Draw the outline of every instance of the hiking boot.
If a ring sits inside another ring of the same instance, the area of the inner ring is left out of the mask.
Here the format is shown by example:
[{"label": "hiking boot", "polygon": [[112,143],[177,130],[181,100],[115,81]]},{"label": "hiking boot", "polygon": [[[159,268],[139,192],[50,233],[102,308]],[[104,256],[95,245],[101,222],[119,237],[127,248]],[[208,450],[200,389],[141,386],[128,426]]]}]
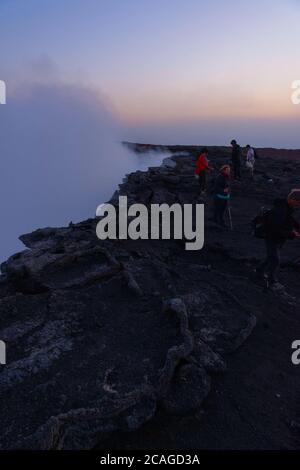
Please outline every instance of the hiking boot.
[{"label": "hiking boot", "polygon": [[267,277],[264,271],[258,268],[256,268],[255,270],[254,268],[253,274],[255,278],[260,279],[267,279]]},{"label": "hiking boot", "polygon": [[285,288],[283,284],[282,284],[277,281],[275,282],[273,282],[269,283],[269,289],[276,293],[283,293],[285,292]]},{"label": "hiking boot", "polygon": [[265,273],[257,269],[256,269],[251,272],[250,277],[249,277],[252,282],[258,286],[264,288],[266,291],[268,288],[268,281],[267,277]]}]

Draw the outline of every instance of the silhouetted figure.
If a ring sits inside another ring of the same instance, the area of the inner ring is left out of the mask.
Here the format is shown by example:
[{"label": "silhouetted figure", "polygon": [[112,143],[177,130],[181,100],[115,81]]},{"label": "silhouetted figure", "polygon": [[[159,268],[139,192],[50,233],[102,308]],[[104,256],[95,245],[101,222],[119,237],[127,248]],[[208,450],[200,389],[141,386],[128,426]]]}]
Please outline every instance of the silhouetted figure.
[{"label": "silhouetted figure", "polygon": [[262,276],[267,275],[269,287],[282,287],[278,282],[278,273],[280,266],[280,252],[285,242],[289,239],[294,239],[300,236],[299,230],[300,228],[299,224],[293,217],[293,212],[295,208],[300,208],[300,190],[293,190],[290,194],[287,199],[276,199],[274,202],[273,208],[266,213],[264,217],[263,229],[266,246],[266,258],[264,261],[256,270],[257,276]]},{"label": "silhouetted figure", "polygon": [[214,191],[214,221],[218,224],[225,226],[224,216],[230,197],[230,178],[231,170],[229,165],[224,165],[220,170],[220,172],[215,182]]},{"label": "silhouetted figure", "polygon": [[233,175],[235,180],[240,180],[241,178],[241,148],[239,144],[237,144],[236,140],[232,140],[231,142],[232,148],[232,157]]}]

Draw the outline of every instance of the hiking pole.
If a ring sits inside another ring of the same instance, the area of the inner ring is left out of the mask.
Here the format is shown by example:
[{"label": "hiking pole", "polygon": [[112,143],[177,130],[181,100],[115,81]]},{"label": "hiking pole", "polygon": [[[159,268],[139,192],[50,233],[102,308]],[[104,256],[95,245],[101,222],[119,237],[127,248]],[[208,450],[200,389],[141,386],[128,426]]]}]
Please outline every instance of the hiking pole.
[{"label": "hiking pole", "polygon": [[229,203],[228,204],[227,206],[229,219],[230,225],[230,229],[233,230],[233,224],[232,220],[231,207]]}]

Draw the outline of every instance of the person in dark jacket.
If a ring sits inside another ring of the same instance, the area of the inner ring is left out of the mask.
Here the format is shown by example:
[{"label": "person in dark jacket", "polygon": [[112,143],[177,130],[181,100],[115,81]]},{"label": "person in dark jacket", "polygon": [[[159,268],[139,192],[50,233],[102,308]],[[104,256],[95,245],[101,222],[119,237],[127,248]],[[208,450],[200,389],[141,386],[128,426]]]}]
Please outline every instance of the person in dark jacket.
[{"label": "person in dark jacket", "polygon": [[232,157],[233,175],[235,180],[241,180],[241,148],[239,144],[238,144],[236,140],[232,140],[231,142],[232,148]]},{"label": "person in dark jacket", "polygon": [[214,221],[218,224],[225,226],[224,215],[226,209],[230,198],[230,179],[231,169],[229,165],[224,165],[220,170],[220,172],[215,182],[214,191]]},{"label": "person in dark jacket", "polygon": [[300,226],[298,222],[294,219],[293,214],[294,209],[300,207],[300,190],[293,190],[290,194],[287,199],[276,199],[272,208],[266,215],[264,224],[265,228],[266,258],[264,261],[256,270],[257,276],[267,276],[269,287],[282,287],[278,281],[278,274],[280,266],[280,251],[284,244],[288,239],[292,240],[300,236],[299,230]]}]

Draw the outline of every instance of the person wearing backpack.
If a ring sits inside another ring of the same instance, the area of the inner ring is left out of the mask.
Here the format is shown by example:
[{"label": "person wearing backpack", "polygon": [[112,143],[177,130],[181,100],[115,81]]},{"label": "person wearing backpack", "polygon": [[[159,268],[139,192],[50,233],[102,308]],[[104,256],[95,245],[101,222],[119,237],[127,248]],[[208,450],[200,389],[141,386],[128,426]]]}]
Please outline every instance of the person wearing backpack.
[{"label": "person wearing backpack", "polygon": [[292,240],[300,237],[300,224],[293,218],[293,213],[296,208],[300,208],[300,190],[292,190],[287,199],[276,199],[272,209],[266,211],[255,219],[256,220],[255,233],[257,237],[265,239],[266,249],[266,258],[256,270],[257,277],[265,278],[267,275],[268,286],[275,290],[283,287],[278,281],[278,274],[280,266],[280,253],[283,246],[287,240]]},{"label": "person wearing backpack", "polygon": [[225,165],[220,168],[219,176],[216,179],[214,187],[214,222],[224,227],[225,227],[224,215],[230,199],[230,179],[231,169],[229,165]]},{"label": "person wearing backpack", "polygon": [[232,140],[231,142],[232,150],[232,157],[233,175],[235,180],[241,180],[241,148],[239,144],[238,144],[236,140]]},{"label": "person wearing backpack", "polygon": [[195,176],[199,181],[200,190],[201,194],[204,194],[206,190],[206,172],[214,169],[209,165],[209,163],[207,159],[208,153],[208,149],[204,148],[200,154],[198,158],[196,163]]}]

